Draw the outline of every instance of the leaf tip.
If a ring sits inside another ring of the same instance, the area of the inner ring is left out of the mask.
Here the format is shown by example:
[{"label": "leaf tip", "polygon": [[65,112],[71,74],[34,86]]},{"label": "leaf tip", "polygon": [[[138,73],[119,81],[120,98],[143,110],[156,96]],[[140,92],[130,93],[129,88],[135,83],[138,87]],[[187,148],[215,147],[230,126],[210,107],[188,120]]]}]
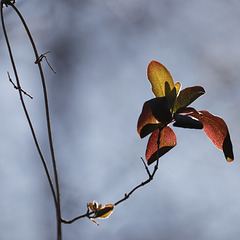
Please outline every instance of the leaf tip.
[{"label": "leaf tip", "polygon": [[226,158],[227,162],[231,162],[235,159],[233,159],[229,157]]}]

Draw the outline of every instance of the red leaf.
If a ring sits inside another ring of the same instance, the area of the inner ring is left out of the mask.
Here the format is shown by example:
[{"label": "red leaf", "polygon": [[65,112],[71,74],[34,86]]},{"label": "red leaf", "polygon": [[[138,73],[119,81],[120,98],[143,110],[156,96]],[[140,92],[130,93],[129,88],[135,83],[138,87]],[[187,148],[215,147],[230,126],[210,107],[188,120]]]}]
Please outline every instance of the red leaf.
[{"label": "red leaf", "polygon": [[169,127],[167,126],[162,129],[160,135],[159,148],[158,150],[158,145],[159,129],[155,130],[151,135],[149,139],[146,151],[146,158],[148,165],[152,164],[153,162],[162,156],[174,147],[177,143],[176,137],[174,131]]},{"label": "red leaf", "polygon": [[227,161],[230,162],[234,160],[232,145],[230,138],[230,137],[227,126],[223,119],[219,117],[213,115],[207,111],[200,111],[200,115],[195,113],[190,115],[195,117],[200,120],[203,124],[204,128],[203,126],[204,131],[206,134],[214,144],[216,147],[223,151]]},{"label": "red leaf", "polygon": [[163,98],[155,98],[148,101],[144,103],[143,107],[142,112],[138,120],[137,130],[141,138],[145,137],[145,136],[159,128],[161,128],[168,124],[172,120],[172,116],[168,107],[168,103],[166,97],[161,97]]}]

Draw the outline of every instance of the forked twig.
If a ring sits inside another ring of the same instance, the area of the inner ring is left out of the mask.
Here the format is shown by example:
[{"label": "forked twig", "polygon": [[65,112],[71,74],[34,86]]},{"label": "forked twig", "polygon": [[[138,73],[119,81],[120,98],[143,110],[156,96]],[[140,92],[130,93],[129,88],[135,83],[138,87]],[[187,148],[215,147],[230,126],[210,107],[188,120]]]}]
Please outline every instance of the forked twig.
[{"label": "forked twig", "polygon": [[91,216],[92,214],[93,216],[94,212],[90,212],[88,206],[87,207],[87,212],[84,214],[74,218],[70,220],[68,220],[62,219],[62,223],[67,224],[71,224],[76,221],[80,219],[81,218],[88,217],[90,220]]},{"label": "forked twig", "polygon": [[149,177],[151,177],[151,174],[143,158],[141,156],[141,159],[144,165],[146,170]]},{"label": "forked twig", "polygon": [[30,98],[33,99],[33,97],[21,88],[20,88],[17,86],[15,84],[12,80],[10,76],[9,72],[7,72],[9,80],[12,84],[15,89],[18,90],[19,90],[24,94]]},{"label": "forked twig", "polygon": [[52,51],[48,51],[44,53],[39,56],[39,58],[35,61],[35,65],[36,64],[40,63],[43,59],[43,57],[46,61],[51,70],[56,74],[56,72],[50,64],[46,56],[46,54],[50,53]]}]

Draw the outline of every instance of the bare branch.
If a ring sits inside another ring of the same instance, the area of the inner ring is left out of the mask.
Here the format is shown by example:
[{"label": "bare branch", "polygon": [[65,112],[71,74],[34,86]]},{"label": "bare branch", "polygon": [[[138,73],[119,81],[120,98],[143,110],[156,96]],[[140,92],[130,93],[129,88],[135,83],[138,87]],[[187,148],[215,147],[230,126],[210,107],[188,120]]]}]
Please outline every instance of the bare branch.
[{"label": "bare branch", "polygon": [[[62,239],[61,218],[61,210],[60,197],[60,193],[58,175],[56,161],[53,143],[52,136],[49,107],[48,100],[47,90],[45,80],[44,74],[42,68],[41,61],[37,62],[37,63],[40,74],[43,92],[44,97],[45,111],[45,115],[47,123],[48,142],[49,144],[54,174],[55,183],[56,191],[56,198],[55,205],[56,209],[57,225],[57,230],[58,240]],[[11,6],[15,11],[19,17],[24,27],[32,46],[36,59],[39,59],[39,57],[37,49],[35,43],[28,27],[23,17],[17,8],[12,4],[10,4]]]},{"label": "bare branch", "polygon": [[160,130],[159,133],[157,143],[158,147],[157,154],[157,160],[153,170],[152,175],[150,172],[146,164],[143,159],[144,158],[141,158],[144,164],[146,170],[148,174],[149,178],[145,181],[138,185],[134,188],[128,193],[125,193],[125,196],[120,200],[114,204],[115,206],[128,199],[138,188],[142,187],[152,181],[155,174],[158,169],[159,159],[158,152],[160,144],[160,140],[161,132]]},{"label": "bare branch", "polygon": [[[34,141],[36,147],[41,160],[47,177],[50,187],[54,199],[54,203],[57,204],[57,200],[55,192],[48,168],[40,147],[38,141],[33,125],[26,106],[23,98],[21,88],[20,81],[18,75],[16,66],[13,55],[12,51],[8,37],[5,25],[3,14],[3,9],[1,6],[1,18],[2,26],[6,42],[10,58],[13,69],[17,84],[17,88],[19,93],[21,103],[26,117],[32,134]],[[11,6],[14,6],[11,4],[10,2]],[[3,4],[2,1],[1,4]]]},{"label": "bare branch", "polygon": [[142,187],[152,181],[155,174],[158,168],[159,160],[158,162],[158,159],[156,163],[153,171],[152,173],[152,175],[149,171],[145,163],[145,166],[146,170],[149,176],[149,178],[145,181],[141,183],[134,188],[128,193],[125,193],[124,197],[118,201],[114,204],[116,206],[122,202],[128,199],[138,188]]},{"label": "bare branch", "polygon": [[70,220],[61,219],[62,223],[66,224],[70,224],[80,219],[80,218],[89,217],[87,218],[91,219],[92,215],[96,214],[94,212],[90,212],[87,204],[87,212],[84,214],[74,218]]},{"label": "bare branch", "polygon": [[19,94],[22,105],[30,128],[32,133],[32,135],[40,157],[44,166],[45,171],[47,176],[54,200],[56,210],[57,226],[57,239],[60,240],[62,239],[61,226],[61,216],[60,197],[59,184],[58,180],[58,176],[55,157],[52,137],[48,101],[46,86],[43,72],[40,60],[37,64],[39,69],[43,89],[44,97],[45,108],[45,112],[47,123],[47,127],[49,143],[52,161],[54,171],[54,175],[56,188],[56,194],[50,175],[43,155],[40,148],[33,126],[25,104],[23,99],[21,87],[20,82],[18,75],[11,48],[8,38],[5,26],[3,14],[3,4],[7,4],[11,6],[15,11],[19,17],[26,31],[33,48],[36,59],[40,59],[36,48],[35,43],[32,37],[29,29],[23,17],[19,11],[14,5],[11,1],[1,0],[1,18],[3,30],[10,57],[17,84]]}]

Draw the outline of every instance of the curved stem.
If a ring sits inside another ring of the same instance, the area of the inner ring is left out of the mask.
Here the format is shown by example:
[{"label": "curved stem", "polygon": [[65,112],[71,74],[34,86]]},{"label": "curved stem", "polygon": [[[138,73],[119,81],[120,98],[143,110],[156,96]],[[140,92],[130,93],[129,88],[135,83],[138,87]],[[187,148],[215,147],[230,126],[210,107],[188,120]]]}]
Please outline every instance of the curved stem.
[{"label": "curved stem", "polygon": [[153,180],[155,174],[158,169],[159,161],[159,156],[158,149],[159,151],[160,141],[161,131],[159,130],[158,138],[157,143],[157,160],[153,171],[151,175],[149,171],[149,170],[143,159],[141,158],[145,166],[145,168],[148,174],[149,178],[145,181],[138,185],[134,188],[120,200],[118,201],[114,204],[115,206],[128,199],[133,193],[134,192],[139,188],[145,185],[151,181]]},{"label": "curved stem", "polygon": [[[50,185],[54,200],[56,209],[57,219],[58,240],[61,240],[61,216],[60,199],[60,195],[57,170],[55,157],[53,144],[52,137],[50,120],[49,111],[48,100],[46,86],[43,72],[42,67],[40,61],[37,62],[40,73],[42,84],[44,97],[45,107],[45,111],[47,123],[48,136],[52,161],[54,172],[55,181],[56,189],[56,195],[54,189],[47,166],[39,146],[33,127],[23,99],[20,83],[17,72],[10,46],[7,35],[4,22],[3,13],[2,8],[3,10],[3,2],[1,2],[1,16],[4,33],[6,40],[10,56],[11,61],[16,79],[19,92],[20,99],[26,116],[33,136],[35,144],[38,150],[38,152],[43,163],[46,174]],[[33,48],[35,54],[36,60],[39,59],[39,56],[34,42],[30,32],[26,23],[21,14],[15,6],[11,2],[7,3],[13,8],[18,15],[22,22],[29,38]]]},{"label": "curved stem", "polygon": [[23,98],[22,91],[19,78],[18,79],[18,75],[11,48],[6,31],[3,15],[2,6],[1,7],[1,18],[3,30],[9,53],[11,62],[15,76],[17,84],[17,88],[19,93],[21,103],[28,122],[37,150],[42,162],[44,169],[46,173],[49,184],[51,189],[55,204],[57,203],[55,192],[53,185],[47,166],[46,162],[44,158],[37,139],[30,116],[29,115]]},{"label": "curved stem", "polygon": [[76,221],[80,219],[81,218],[87,217],[90,218],[92,217],[90,216],[96,214],[93,212],[89,212],[89,208],[86,213],[77,217],[73,218],[74,219],[68,220],[62,219],[62,222],[65,224],[71,224]]},{"label": "curved stem", "polygon": [[[42,84],[44,97],[45,107],[45,113],[46,117],[48,134],[50,150],[51,153],[52,163],[54,171],[55,183],[56,187],[57,207],[57,215],[58,235],[58,239],[61,240],[61,217],[60,192],[59,188],[58,175],[57,171],[56,162],[53,144],[51,129],[50,116],[49,112],[48,99],[47,93],[45,80],[42,68],[41,63],[39,60],[37,63],[40,73]],[[29,38],[33,48],[35,54],[36,60],[36,62],[39,58],[39,55],[35,44],[28,27],[24,19],[16,7],[12,4],[11,5],[14,9],[20,18],[24,26]]]},{"label": "curved stem", "polygon": [[[157,142],[157,160],[152,173],[151,174],[146,164],[142,157],[141,159],[144,165],[148,175],[148,179],[138,185],[132,189],[129,193],[125,193],[124,197],[115,203],[114,206],[116,206],[129,198],[135,191],[141,187],[142,187],[152,181],[157,170],[158,170],[159,160],[159,155],[158,151],[160,146],[160,140],[161,132],[159,129],[159,132]],[[89,212],[88,210],[87,213],[74,218],[70,220],[66,220],[62,219],[62,222],[66,224],[70,224],[80,219],[81,218],[87,217],[89,218],[92,213],[93,215],[93,212]]]}]

